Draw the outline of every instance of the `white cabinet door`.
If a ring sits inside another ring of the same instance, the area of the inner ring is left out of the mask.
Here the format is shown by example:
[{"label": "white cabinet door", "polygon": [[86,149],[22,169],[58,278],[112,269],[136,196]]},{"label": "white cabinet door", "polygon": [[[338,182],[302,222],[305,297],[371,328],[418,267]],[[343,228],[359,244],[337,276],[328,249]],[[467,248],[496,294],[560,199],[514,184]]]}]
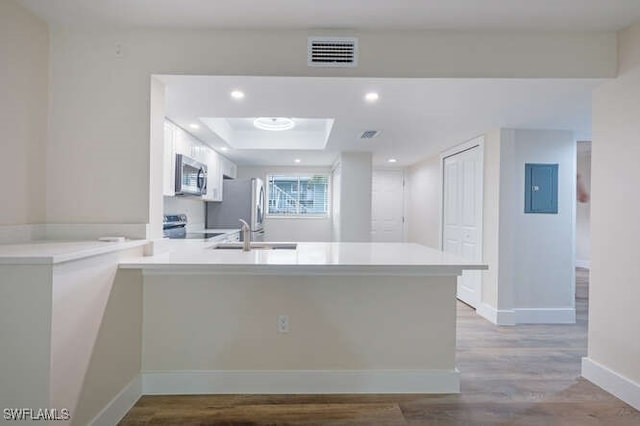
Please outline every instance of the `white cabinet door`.
[{"label": "white cabinet door", "polygon": [[206,150],[203,154],[205,161],[204,161],[207,166],[207,193],[202,198],[207,201],[222,201],[222,175],[220,165],[222,157],[215,151],[204,146]]},{"label": "white cabinet door", "polygon": [[403,242],[404,182],[404,175],[402,170],[374,170],[372,174],[372,219],[371,238],[372,242]]},{"label": "white cabinet door", "polygon": [[170,124],[174,130],[174,145],[176,154],[181,154],[188,157],[192,157],[192,147],[193,145],[187,133],[183,130],[171,123]]},{"label": "white cabinet door", "polygon": [[[481,164],[480,147],[477,146],[444,159],[443,239],[442,243],[444,251],[453,253],[472,261],[482,261],[480,237],[482,201],[481,197]],[[475,308],[481,303],[481,271],[465,271],[458,279],[457,297],[464,302]]]},{"label": "white cabinet door", "polygon": [[236,179],[237,177],[237,166],[232,161],[227,158],[223,156],[220,156],[221,170],[221,174],[229,178]]},{"label": "white cabinet door", "polygon": [[163,191],[165,196],[175,196],[175,154],[181,154],[207,165],[207,193],[201,197],[206,201],[222,201],[222,181],[223,167],[227,167],[226,175],[236,178],[237,172],[236,165],[229,160],[223,157],[215,151],[201,142],[192,135],[174,124],[170,120],[165,120],[165,129]]},{"label": "white cabinet door", "polygon": [[165,121],[164,128],[164,143],[163,166],[163,196],[175,196],[175,156],[176,152],[175,147],[175,127],[172,123]]},{"label": "white cabinet door", "polygon": [[191,146],[191,153],[190,157],[199,162],[204,164],[208,164],[209,158],[209,152],[212,151],[210,148],[202,144],[200,141],[193,139]]}]

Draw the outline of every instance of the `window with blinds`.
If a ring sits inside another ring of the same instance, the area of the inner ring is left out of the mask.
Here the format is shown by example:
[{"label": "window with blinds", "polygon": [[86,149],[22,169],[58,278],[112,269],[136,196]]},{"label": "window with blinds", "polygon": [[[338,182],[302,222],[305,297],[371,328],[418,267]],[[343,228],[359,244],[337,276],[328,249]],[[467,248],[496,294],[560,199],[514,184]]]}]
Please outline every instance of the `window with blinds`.
[{"label": "window with blinds", "polygon": [[327,217],[328,213],[329,179],[328,175],[267,175],[268,187],[268,199],[267,214],[271,216],[278,216]]}]

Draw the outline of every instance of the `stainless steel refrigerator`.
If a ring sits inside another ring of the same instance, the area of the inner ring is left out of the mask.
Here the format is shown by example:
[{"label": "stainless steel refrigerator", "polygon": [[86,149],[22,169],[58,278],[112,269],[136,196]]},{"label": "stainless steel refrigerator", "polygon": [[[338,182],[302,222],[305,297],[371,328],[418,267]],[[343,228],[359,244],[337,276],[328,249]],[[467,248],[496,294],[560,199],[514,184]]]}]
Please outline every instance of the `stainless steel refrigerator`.
[{"label": "stainless steel refrigerator", "polygon": [[264,241],[264,233],[265,193],[263,180],[257,178],[245,179],[223,180],[223,201],[219,202],[206,202],[206,229],[235,229],[241,226],[239,219],[243,219],[250,224],[252,233],[252,241]]}]

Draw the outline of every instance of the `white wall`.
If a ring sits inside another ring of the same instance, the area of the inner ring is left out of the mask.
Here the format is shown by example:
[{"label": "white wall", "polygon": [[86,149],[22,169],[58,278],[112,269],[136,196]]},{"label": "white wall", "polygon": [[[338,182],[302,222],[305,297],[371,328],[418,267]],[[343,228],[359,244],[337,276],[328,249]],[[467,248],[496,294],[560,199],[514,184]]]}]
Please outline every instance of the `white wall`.
[{"label": "white wall", "polygon": [[[576,146],[571,131],[554,130],[496,129],[486,133],[484,146],[483,231],[483,259],[489,266],[489,270],[482,273],[482,303],[477,312],[492,322],[503,325],[526,323],[571,323],[575,321],[575,281],[574,258],[575,248]],[[559,165],[558,214],[524,214],[525,187],[525,163],[547,163]]]},{"label": "white wall", "polygon": [[440,156],[434,156],[421,161],[406,169],[407,227],[406,240],[439,249],[440,239],[442,184],[440,161]]},{"label": "white wall", "polygon": [[[576,266],[589,267],[590,261],[590,217],[591,205],[590,201],[584,202],[580,202],[576,199]],[[579,142],[577,150],[577,172],[580,176],[584,188],[589,195],[591,192],[591,142]]]},{"label": "white wall", "polygon": [[[483,213],[483,259],[489,266],[489,270],[482,273],[482,304],[478,312],[492,321],[502,324],[540,322],[545,323],[572,322],[575,316],[574,299],[574,234],[576,151],[572,134],[568,131],[497,129],[486,133],[484,138]],[[442,191],[440,157],[432,157],[407,169],[408,209],[408,240],[438,248],[440,241],[440,222]],[[559,215],[524,214],[524,163],[559,163]]]},{"label": "white wall", "polygon": [[583,375],[640,410],[640,341],[638,337],[640,329],[640,286],[637,281],[640,276],[640,249],[638,243],[640,235],[640,201],[638,194],[640,146],[638,139],[640,130],[640,23],[620,33],[620,76],[615,80],[604,84],[595,90],[593,97],[593,112],[591,234],[591,259],[589,315],[588,358],[583,365]]},{"label": "white wall", "polygon": [[[332,240],[332,218],[330,214],[327,218],[296,218],[266,217],[264,226],[265,228],[265,241],[273,241],[328,242]],[[255,177],[263,179],[267,183],[266,176],[273,173],[280,174],[296,174],[319,173],[331,176],[331,171],[329,167],[268,167],[240,166],[238,169],[238,178],[243,179]],[[331,213],[331,204],[328,209]]]},{"label": "white wall", "polygon": [[340,203],[342,179],[342,167],[339,160],[333,165],[332,176],[332,241],[337,242],[341,241],[341,216]]},{"label": "white wall", "polygon": [[149,169],[149,224],[147,234],[148,238],[162,238],[162,228],[163,202],[162,198],[157,196],[158,193],[163,194],[165,166],[164,157],[165,150],[164,131],[165,113],[166,107],[165,84],[156,78],[151,78],[150,85],[150,120]]},{"label": "white wall", "polygon": [[342,152],[340,158],[340,213],[340,242],[367,242],[371,240],[371,230],[372,154],[368,152]]},{"label": "white wall", "polygon": [[[500,220],[500,234],[506,238],[500,241],[500,266],[512,265],[511,275],[501,276],[499,287],[513,287],[512,307],[516,312],[516,322],[530,322],[526,317],[526,309],[540,309],[538,313],[530,311],[531,315],[545,315],[543,309],[564,308],[570,310],[574,308],[574,252],[576,148],[572,133],[567,131],[539,130],[513,130],[508,130],[509,137],[502,140],[501,164],[511,166],[501,168]],[[555,163],[559,165],[558,176],[558,214],[524,214],[525,163]],[[505,217],[511,217],[510,221],[504,221]],[[522,321],[517,318],[522,313]]]},{"label": "white wall", "polygon": [[[5,201],[0,208],[0,227],[44,223],[45,219],[45,151],[47,135],[49,94],[49,35],[47,25],[13,0],[5,0],[0,3],[0,85],[0,127],[2,134],[0,141],[0,180],[3,184],[2,196]],[[3,233],[0,228],[0,242]]]},{"label": "white wall", "polygon": [[510,253],[515,247],[515,238],[513,232],[516,228],[516,216],[519,215],[518,200],[522,198],[522,205],[524,209],[524,192],[520,198],[516,189],[508,178],[514,178],[518,172],[515,160],[515,136],[512,129],[500,129],[500,178],[497,210],[499,218],[498,225],[498,260],[497,271],[498,275],[497,298],[497,304],[496,309],[508,316],[508,319],[499,319],[498,324],[514,324],[515,320],[513,311],[515,286],[515,270],[514,257],[517,253]]},{"label": "white wall", "polygon": [[501,217],[500,212],[500,201],[501,151],[502,129],[496,129],[486,133],[484,138],[483,155],[484,162],[483,167],[483,245],[482,249],[483,261],[488,264],[489,269],[482,272],[482,293],[481,297],[482,303],[496,309],[498,305],[499,257],[499,230]]},{"label": "white wall", "polygon": [[[150,185],[150,90],[149,79],[151,74],[172,74],[342,76],[406,77],[606,77],[615,75],[616,43],[615,33],[571,34],[485,34],[438,32],[364,32],[360,34],[361,55],[357,69],[325,69],[306,66],[306,31],[228,31],[156,30],[106,31],[56,28],[51,34],[51,125],[47,156],[47,221],[53,223],[87,223],[146,224],[150,221],[149,191]],[[122,54],[116,56],[116,45],[120,45]],[[68,190],[71,181],[74,191]]]}]

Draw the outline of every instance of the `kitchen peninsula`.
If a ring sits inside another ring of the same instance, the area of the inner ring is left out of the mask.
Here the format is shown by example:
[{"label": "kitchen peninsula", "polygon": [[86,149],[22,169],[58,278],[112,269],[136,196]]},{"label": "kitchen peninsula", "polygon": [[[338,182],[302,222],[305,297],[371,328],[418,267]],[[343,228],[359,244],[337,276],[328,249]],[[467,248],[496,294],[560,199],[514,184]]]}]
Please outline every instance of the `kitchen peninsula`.
[{"label": "kitchen peninsula", "polygon": [[123,242],[67,242],[45,241],[0,246],[0,335],[4,344],[0,369],[0,399],[9,406],[54,407],[70,409],[72,421],[60,424],[116,424],[142,394],[245,393],[445,393],[459,392],[459,376],[455,367],[456,279],[462,270],[487,268],[420,245],[397,243],[296,243],[294,249],[214,249],[219,243],[190,240],[127,241]]},{"label": "kitchen peninsula", "polygon": [[467,261],[417,244],[393,243],[298,243],[294,249],[254,249],[248,252],[231,249],[216,249],[215,244],[171,242],[162,253],[121,261],[119,270],[137,274],[143,284],[142,331],[142,381],[144,394],[233,393],[450,393],[459,391],[459,375],[455,367],[456,295],[457,276],[467,269],[486,269],[485,265]]}]

